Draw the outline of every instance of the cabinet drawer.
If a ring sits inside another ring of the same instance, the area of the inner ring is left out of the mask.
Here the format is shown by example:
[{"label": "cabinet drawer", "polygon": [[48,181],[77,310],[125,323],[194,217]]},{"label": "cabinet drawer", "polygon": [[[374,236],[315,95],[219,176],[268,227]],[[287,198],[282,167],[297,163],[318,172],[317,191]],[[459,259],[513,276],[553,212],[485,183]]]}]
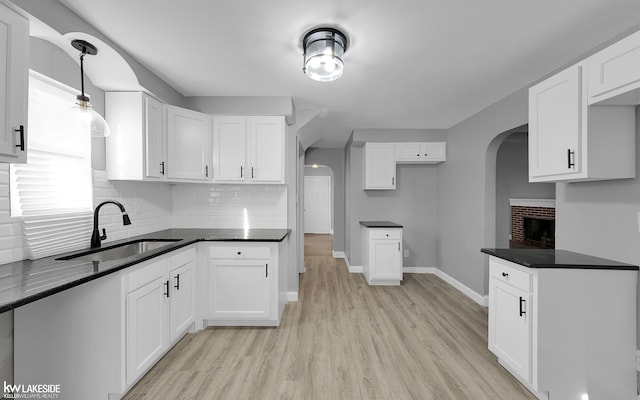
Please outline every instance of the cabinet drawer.
[{"label": "cabinet drawer", "polygon": [[129,293],[165,275],[167,271],[167,258],[165,259],[153,262],[145,266],[143,266],[127,274],[127,284],[126,291]]},{"label": "cabinet drawer", "polygon": [[517,288],[528,292],[532,292],[532,274],[521,270],[513,266],[508,262],[491,258],[490,263],[490,277],[509,284]]},{"label": "cabinet drawer", "polygon": [[369,235],[370,239],[401,239],[401,229],[370,229]]},{"label": "cabinet drawer", "polygon": [[220,259],[270,259],[270,247],[256,247],[236,246],[231,247],[210,247],[210,257]]}]

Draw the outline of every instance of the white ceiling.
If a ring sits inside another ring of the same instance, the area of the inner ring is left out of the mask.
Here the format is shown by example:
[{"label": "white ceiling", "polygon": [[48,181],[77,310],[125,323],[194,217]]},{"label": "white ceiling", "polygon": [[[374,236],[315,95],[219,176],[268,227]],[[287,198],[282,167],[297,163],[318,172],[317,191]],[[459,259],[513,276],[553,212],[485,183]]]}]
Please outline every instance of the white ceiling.
[{"label": "white ceiling", "polygon": [[[533,82],[616,36],[640,24],[640,0],[328,0],[324,1],[294,0],[108,0],[60,0],[185,96],[293,96],[298,110],[326,110],[314,126],[317,147],[342,147],[353,128],[449,128],[496,101]],[[328,83],[315,82],[303,75],[301,40],[303,33],[320,24],[342,27],[351,42],[345,56],[345,72],[341,79]]]}]

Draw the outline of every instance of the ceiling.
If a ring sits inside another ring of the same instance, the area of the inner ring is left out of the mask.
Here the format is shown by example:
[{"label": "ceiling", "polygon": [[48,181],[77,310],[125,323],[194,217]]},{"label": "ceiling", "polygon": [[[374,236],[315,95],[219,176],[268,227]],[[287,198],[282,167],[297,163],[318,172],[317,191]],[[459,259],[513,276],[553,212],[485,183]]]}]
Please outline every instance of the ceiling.
[{"label": "ceiling", "polygon": [[[185,96],[293,96],[298,110],[320,114],[312,127],[318,140],[313,147],[343,147],[354,128],[448,128],[504,97],[530,84],[603,43],[640,24],[640,0],[327,0],[323,2],[304,0],[235,0],[231,1],[193,0],[60,0]],[[350,43],[345,56],[345,73],[339,80],[327,83],[312,81],[303,74],[301,40],[305,32],[320,25],[338,26],[348,35]]]}]

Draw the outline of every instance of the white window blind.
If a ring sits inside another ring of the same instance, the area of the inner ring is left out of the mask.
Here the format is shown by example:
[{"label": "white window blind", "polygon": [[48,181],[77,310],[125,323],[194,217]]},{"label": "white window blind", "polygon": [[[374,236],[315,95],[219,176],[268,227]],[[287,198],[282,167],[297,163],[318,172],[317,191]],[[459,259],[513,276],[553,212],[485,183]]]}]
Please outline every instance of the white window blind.
[{"label": "white window blind", "polygon": [[83,132],[79,126],[66,126],[62,129],[60,118],[74,103],[76,94],[74,90],[32,71],[29,84],[27,164],[12,164],[10,170],[12,216],[22,216],[24,221],[24,235],[30,258],[34,259],[87,246],[91,234],[92,224],[92,201],[91,139],[87,131]]}]

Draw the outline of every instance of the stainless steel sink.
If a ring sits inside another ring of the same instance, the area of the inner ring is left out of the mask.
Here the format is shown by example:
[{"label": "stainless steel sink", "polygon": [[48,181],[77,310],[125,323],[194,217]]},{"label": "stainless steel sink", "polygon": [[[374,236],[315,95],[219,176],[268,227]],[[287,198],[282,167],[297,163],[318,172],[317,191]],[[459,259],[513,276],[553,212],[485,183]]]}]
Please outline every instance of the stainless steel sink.
[{"label": "stainless steel sink", "polygon": [[181,239],[154,239],[150,240],[140,240],[123,244],[113,247],[86,252],[79,253],[59,258],[56,260],[98,261],[96,262],[107,261],[112,261],[138,255],[158,249],[180,240]]}]

